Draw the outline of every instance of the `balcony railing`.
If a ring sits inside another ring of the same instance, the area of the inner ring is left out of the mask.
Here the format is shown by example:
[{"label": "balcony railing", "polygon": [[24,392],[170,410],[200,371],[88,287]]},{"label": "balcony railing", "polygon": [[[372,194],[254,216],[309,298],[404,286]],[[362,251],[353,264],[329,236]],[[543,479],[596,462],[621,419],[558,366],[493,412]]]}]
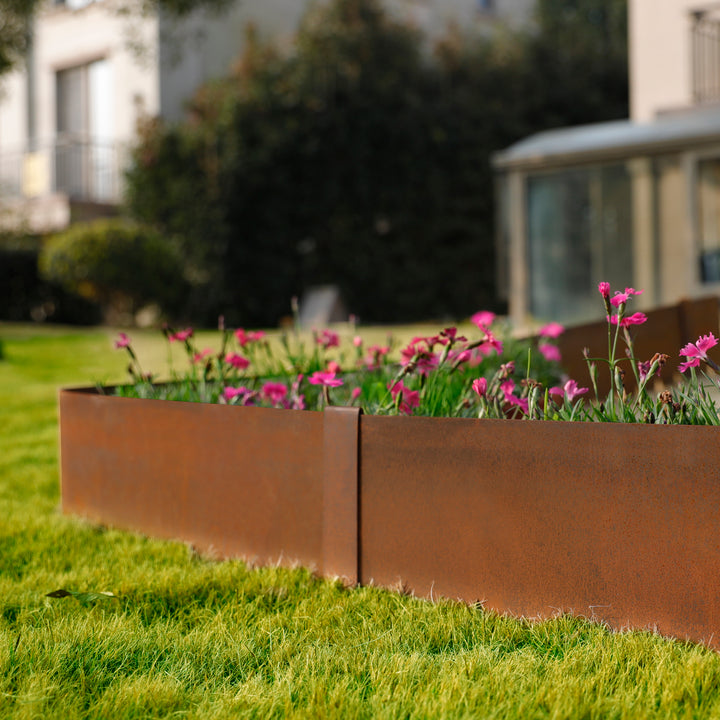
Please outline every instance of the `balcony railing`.
[{"label": "balcony railing", "polygon": [[691,22],[692,83],[693,99],[695,104],[704,104],[720,102],[720,20],[716,6],[700,9],[691,12]]},{"label": "balcony railing", "polygon": [[124,148],[114,143],[102,143],[72,139],[65,139],[43,145],[33,152],[0,153],[0,195],[34,197],[50,193],[62,193],[75,201],[115,204],[121,200],[123,172],[126,166],[127,154]]}]

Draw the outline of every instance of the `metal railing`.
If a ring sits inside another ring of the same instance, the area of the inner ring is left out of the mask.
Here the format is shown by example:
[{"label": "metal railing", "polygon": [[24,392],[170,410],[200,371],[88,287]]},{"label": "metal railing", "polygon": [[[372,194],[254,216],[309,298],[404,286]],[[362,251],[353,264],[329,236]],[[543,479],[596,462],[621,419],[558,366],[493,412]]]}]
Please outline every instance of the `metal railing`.
[{"label": "metal railing", "polygon": [[115,143],[102,143],[81,139],[63,138],[54,142],[42,144],[34,152],[10,152],[0,153],[0,195],[5,197],[18,196],[30,197],[50,193],[64,193],[70,200],[113,204],[121,201],[123,174],[127,161],[127,154],[124,148]]},{"label": "metal railing", "polygon": [[110,203],[119,201],[121,174],[120,154],[116,145],[111,143],[99,143],[80,140],[61,140],[54,145],[54,191],[64,193],[74,200],[79,200]]}]

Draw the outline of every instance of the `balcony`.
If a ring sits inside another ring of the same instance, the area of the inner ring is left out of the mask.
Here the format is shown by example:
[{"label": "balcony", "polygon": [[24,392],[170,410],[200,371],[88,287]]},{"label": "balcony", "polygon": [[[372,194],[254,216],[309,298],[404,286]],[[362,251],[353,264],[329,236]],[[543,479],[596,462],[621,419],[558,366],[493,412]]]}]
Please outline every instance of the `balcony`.
[{"label": "balcony", "polygon": [[111,207],[120,204],[123,191],[123,173],[127,164],[127,150],[116,143],[102,143],[73,139],[64,139],[41,145],[33,152],[3,153],[0,157],[0,199],[2,206],[2,221],[4,225],[24,226],[38,232],[60,229],[69,223],[72,210],[78,207],[86,209]]}]

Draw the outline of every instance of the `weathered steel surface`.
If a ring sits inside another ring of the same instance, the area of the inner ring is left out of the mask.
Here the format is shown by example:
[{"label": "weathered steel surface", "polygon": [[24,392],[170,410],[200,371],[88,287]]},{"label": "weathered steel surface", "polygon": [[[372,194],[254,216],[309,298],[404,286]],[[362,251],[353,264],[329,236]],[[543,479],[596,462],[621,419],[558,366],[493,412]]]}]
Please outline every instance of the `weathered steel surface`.
[{"label": "weathered steel surface", "polygon": [[358,530],[358,453],[360,408],[347,407],[327,407],[324,413],[324,456],[323,545],[324,557],[322,571],[327,576],[340,576],[353,585],[358,583]]},{"label": "weathered steel surface", "polygon": [[296,561],[358,582],[407,587],[422,596],[482,600],[490,609],[543,618],[563,610],[609,622],[612,627],[653,628],[666,635],[703,641],[720,650],[720,446],[717,428],[362,416],[346,407],[318,413],[114,398],[90,392],[64,391],[60,395],[63,510],[98,521],[162,537],[182,539],[221,556],[241,556],[259,562]]},{"label": "weathered steel surface", "polygon": [[323,418],[321,413],[108,397],[86,392],[60,391],[62,500],[64,511],[78,514],[99,522],[129,528],[160,537],[181,539],[220,556],[239,556],[260,562],[295,562],[317,567],[322,565]]},{"label": "weathered steel surface", "polygon": [[[673,306],[647,311],[648,321],[640,326],[632,326],[629,331],[634,338],[636,358],[640,361],[650,360],[656,352],[667,354],[670,358],[662,373],[663,380],[670,383],[681,359],[678,355],[680,349],[689,342],[695,342],[700,335],[711,332],[718,336],[719,311],[717,297],[708,297],[700,299],[683,301]],[[587,347],[592,358],[608,358],[608,327],[605,321],[568,328],[558,339],[557,343],[562,355],[562,364],[570,376],[583,385],[590,387],[590,378],[582,350]],[[603,395],[607,393],[610,387],[607,363],[598,363],[599,392]],[[634,377],[628,361],[623,361],[621,366],[625,372],[625,385],[629,390],[635,387]],[[625,344],[621,330],[616,351],[616,358],[625,358]],[[630,308],[629,313],[635,312]]]},{"label": "weathered steel surface", "polygon": [[564,610],[605,621],[615,628],[653,628],[665,635],[705,642],[720,648],[720,446],[717,428],[578,423],[555,423],[361,416],[361,582],[406,587],[423,596],[443,596],[484,602],[487,607],[531,617],[546,617]]}]

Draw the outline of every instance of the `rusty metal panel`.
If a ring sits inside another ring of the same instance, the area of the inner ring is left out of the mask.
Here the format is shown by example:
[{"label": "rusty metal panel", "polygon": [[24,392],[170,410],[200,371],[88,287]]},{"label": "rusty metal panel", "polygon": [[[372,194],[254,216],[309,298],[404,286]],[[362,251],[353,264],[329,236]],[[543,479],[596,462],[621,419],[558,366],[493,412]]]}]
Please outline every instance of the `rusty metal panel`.
[{"label": "rusty metal panel", "polygon": [[653,628],[665,635],[704,641],[720,649],[720,439],[718,428],[584,423],[563,423],[361,416],[361,582],[396,587],[401,584],[423,597],[443,596],[483,602],[490,608],[530,617],[548,617],[561,610],[605,621],[614,628]]},{"label": "rusty metal panel", "polygon": [[[634,338],[636,358],[641,361],[649,360],[656,353],[665,353],[671,357],[662,373],[662,379],[667,383],[671,382],[680,362],[679,351],[687,342],[695,342],[700,335],[711,332],[717,335],[719,322],[718,301],[716,297],[707,297],[696,300],[687,300],[673,306],[655,309],[647,312],[648,321],[642,325],[630,327],[630,332]],[[562,365],[569,375],[583,385],[590,387],[590,378],[582,350],[587,346],[591,357],[608,359],[608,325],[604,321],[569,328],[558,338],[557,343],[562,355]],[[597,363],[599,392],[603,396],[609,391],[610,385],[607,363]],[[634,377],[628,361],[624,361],[621,365],[625,372],[625,386],[629,391],[635,387]],[[621,332],[617,343],[616,358],[625,358],[625,344]]]},{"label": "rusty metal panel", "polygon": [[78,514],[99,522],[136,530],[155,536],[185,540],[219,556],[240,556],[260,562],[299,562],[309,566],[322,566],[323,420],[322,413],[109,397],[87,392],[65,390],[60,393],[62,503],[65,512]]},{"label": "rusty metal panel", "polygon": [[341,577],[354,586],[358,581],[358,442],[360,408],[350,407],[327,407],[324,412],[324,466],[323,549],[324,553],[323,575]]}]

